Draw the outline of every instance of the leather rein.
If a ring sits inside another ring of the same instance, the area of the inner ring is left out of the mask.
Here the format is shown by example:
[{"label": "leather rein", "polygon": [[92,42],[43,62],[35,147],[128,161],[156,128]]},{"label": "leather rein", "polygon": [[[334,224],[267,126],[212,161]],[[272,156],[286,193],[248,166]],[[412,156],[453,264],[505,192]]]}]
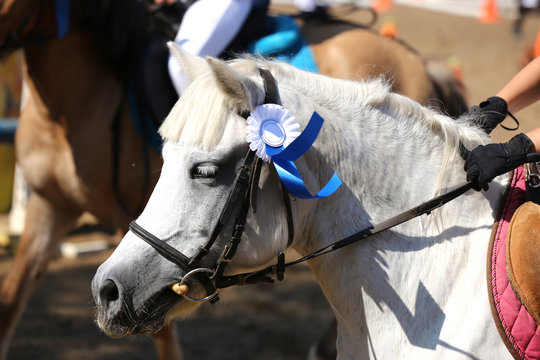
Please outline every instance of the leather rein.
[{"label": "leather rein", "polygon": [[[331,244],[297,260],[286,263],[284,252],[279,252],[277,256],[277,263],[261,270],[233,275],[224,275],[225,268],[235,254],[244,230],[249,209],[256,211],[256,196],[262,160],[256,156],[255,151],[249,150],[237,175],[224,207],[209,239],[191,259],[187,257],[176,249],[143,228],[134,221],[130,225],[130,231],[153,247],[161,256],[175,264],[186,273],[179,284],[187,285],[189,278],[193,277],[205,288],[206,296],[201,298],[192,298],[185,293],[180,294],[190,301],[209,301],[213,303],[219,300],[217,289],[240,285],[279,281],[283,279],[286,268],[331,252],[375,235],[424,214],[428,215],[434,210],[465,193],[474,186],[470,182],[377,224]],[[209,252],[225,225],[230,223],[233,212],[240,207],[229,242],[221,249],[220,254],[212,269],[200,267],[200,262]],[[264,81],[265,93],[265,103],[279,103],[279,96],[275,80],[268,70],[259,69]],[[281,184],[289,232],[288,247],[292,244],[294,235],[290,196],[286,189]]]}]

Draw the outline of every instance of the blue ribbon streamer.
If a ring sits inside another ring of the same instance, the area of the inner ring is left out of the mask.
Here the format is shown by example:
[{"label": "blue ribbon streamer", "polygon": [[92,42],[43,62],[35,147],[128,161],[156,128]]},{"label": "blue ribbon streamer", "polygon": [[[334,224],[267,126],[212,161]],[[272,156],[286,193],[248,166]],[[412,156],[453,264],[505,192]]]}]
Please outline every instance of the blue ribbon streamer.
[{"label": "blue ribbon streamer", "polygon": [[292,142],[285,149],[283,146],[276,148],[266,145],[266,153],[271,157],[275,167],[282,182],[289,192],[295,197],[304,199],[323,198],[333,194],[340,186],[343,183],[335,171],[331,178],[328,182],[316,195],[312,195],[307,189],[294,161],[299,158],[310,148],[317,137],[322,127],[324,120],[320,115],[314,112],[308,124],[302,133]]},{"label": "blue ribbon streamer", "polygon": [[57,31],[57,39],[61,39],[69,32],[70,24],[70,12],[71,0],[55,0],[56,9]]}]

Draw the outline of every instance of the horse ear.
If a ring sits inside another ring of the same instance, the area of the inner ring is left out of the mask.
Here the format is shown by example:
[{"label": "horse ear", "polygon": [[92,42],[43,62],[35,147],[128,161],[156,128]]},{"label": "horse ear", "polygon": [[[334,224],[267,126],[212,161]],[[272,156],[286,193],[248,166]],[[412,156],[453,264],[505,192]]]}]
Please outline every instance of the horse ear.
[{"label": "horse ear", "polygon": [[168,41],[167,45],[171,53],[191,83],[200,75],[207,71],[208,71],[208,66],[205,60],[201,57],[196,56],[191,54],[185,50],[179,45],[172,41]]},{"label": "horse ear", "polygon": [[241,110],[251,110],[257,103],[257,99],[252,100],[252,94],[257,94],[259,91],[256,83],[249,78],[236,72],[223,61],[212,57],[207,57],[206,59],[212,70],[218,84],[223,92],[226,93],[236,106]]}]

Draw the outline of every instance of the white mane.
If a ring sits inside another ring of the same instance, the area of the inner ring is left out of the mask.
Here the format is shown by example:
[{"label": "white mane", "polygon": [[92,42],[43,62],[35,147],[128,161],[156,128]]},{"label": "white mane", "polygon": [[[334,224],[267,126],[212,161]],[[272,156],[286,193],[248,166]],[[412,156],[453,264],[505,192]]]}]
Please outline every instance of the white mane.
[{"label": "white mane", "polygon": [[[489,140],[484,132],[473,125],[466,118],[459,120],[452,119],[399,94],[391,92],[391,84],[381,78],[376,78],[358,81],[341,80],[302,71],[284,63],[267,61],[251,58],[234,60],[229,64],[235,69],[247,70],[254,79],[259,77],[258,67],[269,69],[275,77],[279,87],[290,89],[310,99],[317,104],[331,112],[339,115],[336,119],[346,118],[356,120],[362,118],[367,110],[374,110],[399,120],[399,127],[409,128],[420,136],[425,135],[428,130],[433,136],[428,137],[445,144],[439,180],[435,188],[437,194],[442,184],[442,178],[448,162],[456,156],[460,142],[471,148]],[[231,114],[250,109],[238,109],[220,88],[211,69],[192,82],[170,113],[160,129],[160,133],[164,139],[183,143],[198,144],[206,148],[212,148],[220,142],[225,126]]]},{"label": "white mane", "polygon": [[[277,80],[279,86],[289,87],[311,99],[323,107],[342,113],[361,108],[357,105],[375,107],[389,114],[408,117],[426,125],[436,134],[444,137],[452,149],[461,141],[465,143],[476,143],[485,142],[487,138],[481,130],[469,124],[468,119],[458,120],[452,119],[399,94],[391,92],[391,84],[382,78],[377,78],[355,81],[336,79],[299,70],[285,63],[264,61],[248,58],[228,62],[234,68],[255,69],[256,67],[269,68]],[[218,142],[228,117],[228,112],[252,109],[237,109],[228,99],[225,93],[220,90],[211,70],[195,80],[187,89],[167,117],[160,130],[161,135],[166,139],[199,143],[209,146]]]},{"label": "white mane", "polygon": [[432,133],[444,139],[447,149],[446,153],[448,158],[458,150],[460,142],[472,146],[487,142],[489,138],[481,129],[476,126],[465,116],[458,119],[453,119],[433,109],[423,106],[415,101],[391,91],[391,84],[381,77],[357,81],[335,79],[325,76],[303,72],[283,63],[270,63],[268,65],[281,86],[291,87],[325,107],[341,113],[349,113],[355,110],[359,111],[357,117],[361,116],[361,112],[364,107],[376,108],[389,115],[405,119],[410,126],[428,127]]}]

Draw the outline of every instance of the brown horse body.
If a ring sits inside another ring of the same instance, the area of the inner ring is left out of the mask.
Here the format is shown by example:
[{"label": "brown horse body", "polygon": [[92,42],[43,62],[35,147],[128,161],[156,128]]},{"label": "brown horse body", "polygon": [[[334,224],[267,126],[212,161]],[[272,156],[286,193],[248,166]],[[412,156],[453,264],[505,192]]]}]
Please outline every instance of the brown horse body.
[{"label": "brown horse body", "polygon": [[[161,165],[161,156],[146,145],[132,122],[122,83],[107,64],[93,38],[84,30],[73,31],[61,40],[51,40],[44,44],[27,46],[24,50],[24,76],[27,91],[16,136],[17,161],[31,190],[25,226],[15,258],[0,287],[0,358],[5,358],[11,336],[32,293],[42,276],[62,237],[74,227],[79,216],[86,211],[96,216],[104,225],[121,233],[125,232],[139,205],[145,201],[157,179]],[[422,103],[437,95],[423,59],[400,44],[378,36],[370,31],[357,29],[348,31],[312,47],[321,73],[342,78],[357,79],[367,76],[387,75],[392,78],[396,90]],[[4,24],[0,30],[0,39],[4,39],[21,24],[31,5],[31,0],[0,1],[0,23]],[[155,337],[160,359],[180,359],[182,354],[176,344],[172,326],[167,326]],[[39,26],[44,33],[49,33],[54,26],[54,3],[44,0],[43,16],[32,15],[25,29],[27,34]],[[120,137],[116,139],[111,129],[118,114],[120,114]],[[462,96],[457,101],[464,107]]]},{"label": "brown horse body", "polygon": [[[45,271],[49,260],[56,252],[59,240],[70,231],[83,211],[91,212],[107,227],[123,233],[138,205],[147,196],[144,182],[146,169],[143,150],[148,153],[151,170],[158,170],[161,165],[161,158],[155,151],[143,146],[142,139],[133,125],[122,96],[123,91],[121,86],[104,65],[87,36],[74,33],[61,40],[50,41],[46,47],[30,47],[25,50],[24,80],[27,86],[26,103],[21,112],[16,137],[16,151],[18,163],[31,190],[24,229],[15,258],[3,282],[0,292],[0,330],[4,352],[15,325],[35,287]],[[113,134],[110,129],[116,112],[122,106],[119,158],[119,170],[113,170]],[[113,183],[114,172],[120,175],[118,179],[118,188],[121,192],[117,196]],[[156,183],[158,172],[153,171],[151,182]],[[122,199],[123,204],[119,204],[118,197]]]}]

